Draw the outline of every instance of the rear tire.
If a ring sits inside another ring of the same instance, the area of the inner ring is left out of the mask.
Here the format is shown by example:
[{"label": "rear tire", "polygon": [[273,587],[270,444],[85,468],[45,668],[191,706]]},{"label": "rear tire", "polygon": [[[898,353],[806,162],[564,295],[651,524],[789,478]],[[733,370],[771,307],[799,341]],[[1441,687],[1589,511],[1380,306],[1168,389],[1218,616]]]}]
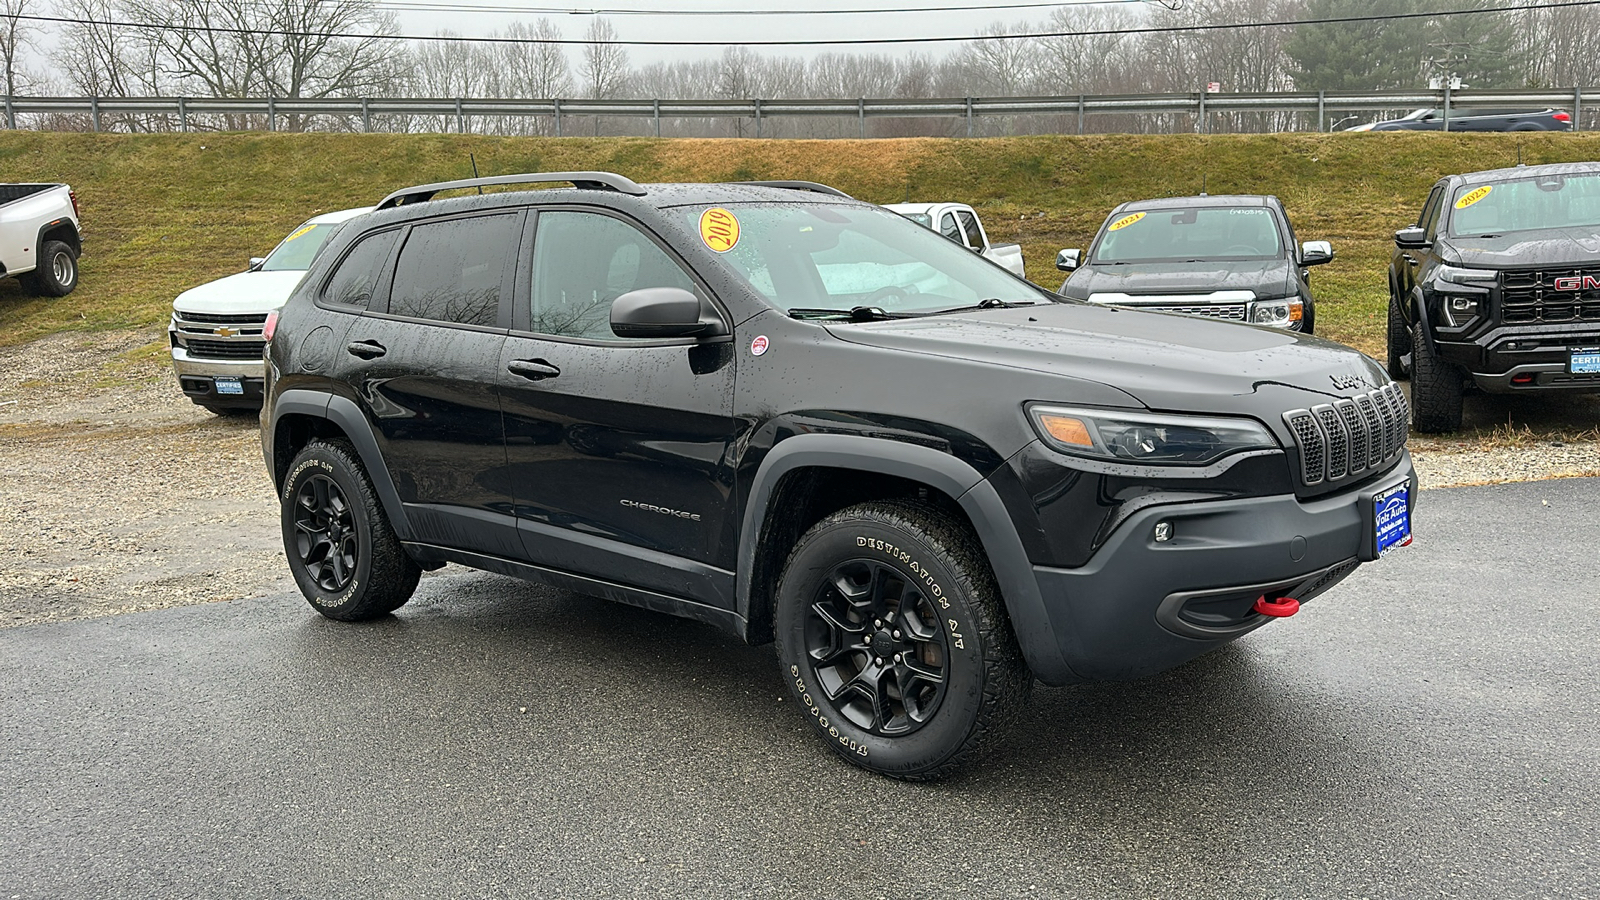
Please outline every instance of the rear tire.
[{"label": "rear tire", "polygon": [[317,440],[306,445],[291,463],[281,494],[281,522],[286,556],[294,579],[309,603],[324,617],[342,621],[359,621],[379,617],[401,607],[413,595],[422,569],[405,553],[353,448],[343,442]]},{"label": "rear tire", "polygon": [[19,277],[26,291],[38,296],[59,297],[67,295],[75,288],[78,278],[77,255],[68,244],[60,241],[46,241],[39,249],[37,269]]},{"label": "rear tire", "polygon": [[1420,433],[1446,433],[1458,431],[1462,425],[1464,385],[1463,373],[1460,368],[1437,357],[1420,322],[1412,330],[1413,363],[1412,382],[1412,404],[1415,430]]},{"label": "rear tire", "polygon": [[778,654],[786,684],[809,722],[826,744],[852,764],[894,778],[924,781],[946,776],[979,756],[1017,715],[1033,684],[1010,627],[986,556],[966,525],[928,504],[885,500],[849,507],[817,523],[800,539],[789,558],[778,585],[774,617]]},{"label": "rear tire", "polygon": [[1391,378],[1403,381],[1411,376],[1405,365],[1403,357],[1412,352],[1413,345],[1411,335],[1400,311],[1398,300],[1391,291],[1387,313],[1387,358],[1386,369]]}]

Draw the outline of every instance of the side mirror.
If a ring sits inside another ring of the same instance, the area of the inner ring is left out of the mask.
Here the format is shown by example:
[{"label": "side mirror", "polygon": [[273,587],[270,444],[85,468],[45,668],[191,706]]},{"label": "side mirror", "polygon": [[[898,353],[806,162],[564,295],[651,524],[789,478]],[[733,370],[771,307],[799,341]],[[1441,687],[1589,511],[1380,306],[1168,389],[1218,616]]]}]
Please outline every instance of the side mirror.
[{"label": "side mirror", "polygon": [[1394,232],[1396,246],[1401,249],[1426,249],[1429,245],[1424,227],[1418,225],[1412,225]]},{"label": "side mirror", "polygon": [[707,336],[722,333],[723,325],[720,318],[703,310],[701,301],[695,294],[681,288],[665,287],[633,290],[617,297],[610,309],[611,331],[621,338],[672,338]]},{"label": "side mirror", "polygon": [[247,271],[259,271],[264,264],[266,260],[265,258],[254,257],[249,259]]},{"label": "side mirror", "polygon": [[1075,271],[1081,264],[1081,249],[1063,249],[1058,252],[1056,260],[1056,267],[1062,271]]},{"label": "side mirror", "polygon": [[1309,267],[1324,264],[1333,261],[1335,254],[1329,241],[1309,241],[1303,243],[1301,249],[1301,265]]}]

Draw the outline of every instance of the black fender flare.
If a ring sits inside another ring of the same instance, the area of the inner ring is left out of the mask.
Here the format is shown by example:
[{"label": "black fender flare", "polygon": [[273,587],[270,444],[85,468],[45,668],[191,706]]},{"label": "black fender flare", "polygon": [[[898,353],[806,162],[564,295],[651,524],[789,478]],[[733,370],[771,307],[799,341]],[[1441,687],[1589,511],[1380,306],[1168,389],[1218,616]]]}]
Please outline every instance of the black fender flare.
[{"label": "black fender flare", "polygon": [[737,612],[744,621],[750,621],[752,584],[756,553],[774,489],[786,473],[804,467],[836,468],[878,473],[921,482],[954,498],[968,517],[990,561],[1022,652],[1035,676],[1048,683],[1060,684],[1078,680],[1064,661],[1028,556],[1011,518],[998,493],[982,474],[965,462],[940,450],[902,442],[854,435],[802,434],[780,441],[762,461],[754,478],[742,520],[736,591]]},{"label": "black fender flare", "polygon": [[1420,326],[1426,338],[1430,341],[1434,340],[1434,330],[1431,322],[1428,317],[1427,304],[1420,285],[1415,285],[1412,290],[1410,297],[1410,303],[1413,313],[1413,323]]},{"label": "black fender flare", "polygon": [[67,242],[72,249],[75,256],[81,256],[82,248],[81,236],[75,222],[70,218],[62,217],[43,224],[39,229],[34,246],[35,250],[35,267],[40,264],[39,256],[48,232],[61,229],[64,225],[71,232],[71,238]]},{"label": "black fender flare", "polygon": [[[272,401],[271,446],[276,447],[280,419],[286,415],[302,415],[327,421],[341,431],[354,447],[383,506],[392,527],[401,540],[409,540],[412,536],[408,519],[371,428],[359,406],[349,398],[306,389],[289,389],[278,394]],[[277,468],[271,467],[273,478],[277,482]],[[280,493],[283,485],[277,483]]]}]

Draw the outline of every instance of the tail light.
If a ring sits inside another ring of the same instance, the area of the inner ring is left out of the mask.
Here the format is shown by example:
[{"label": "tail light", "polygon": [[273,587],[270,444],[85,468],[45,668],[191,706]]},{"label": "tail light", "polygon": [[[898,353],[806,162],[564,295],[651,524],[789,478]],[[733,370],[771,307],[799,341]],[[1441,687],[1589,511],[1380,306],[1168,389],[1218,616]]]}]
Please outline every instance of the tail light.
[{"label": "tail light", "polygon": [[75,192],[69,189],[69,196],[74,212],[74,218],[81,218],[78,199]]},{"label": "tail light", "polygon": [[274,335],[279,316],[279,312],[275,310],[268,313],[266,320],[263,327],[263,336],[265,340],[271,341]]},{"label": "tail light", "polygon": [[1570,115],[1564,112],[1557,112],[1552,115],[1553,120],[1564,122],[1569,122],[1571,119]]}]

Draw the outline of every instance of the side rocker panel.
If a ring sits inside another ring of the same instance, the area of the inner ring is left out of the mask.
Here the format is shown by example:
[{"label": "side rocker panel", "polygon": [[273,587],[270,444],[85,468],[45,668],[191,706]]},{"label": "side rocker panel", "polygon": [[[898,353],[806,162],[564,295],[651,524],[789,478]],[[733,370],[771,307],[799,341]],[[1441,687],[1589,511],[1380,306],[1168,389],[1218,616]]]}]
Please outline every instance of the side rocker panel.
[{"label": "side rocker panel", "polygon": [[955,498],[971,521],[991,563],[1023,654],[1036,677],[1049,684],[1063,684],[1079,680],[1063,659],[1028,557],[999,495],[978,472],[957,458],[927,447],[859,436],[799,435],[784,440],[769,452],[758,470],[743,519],[738,564],[737,611],[741,620],[750,621],[751,584],[757,548],[773,490],[785,473],[804,467],[838,468],[879,473],[922,482]]}]

